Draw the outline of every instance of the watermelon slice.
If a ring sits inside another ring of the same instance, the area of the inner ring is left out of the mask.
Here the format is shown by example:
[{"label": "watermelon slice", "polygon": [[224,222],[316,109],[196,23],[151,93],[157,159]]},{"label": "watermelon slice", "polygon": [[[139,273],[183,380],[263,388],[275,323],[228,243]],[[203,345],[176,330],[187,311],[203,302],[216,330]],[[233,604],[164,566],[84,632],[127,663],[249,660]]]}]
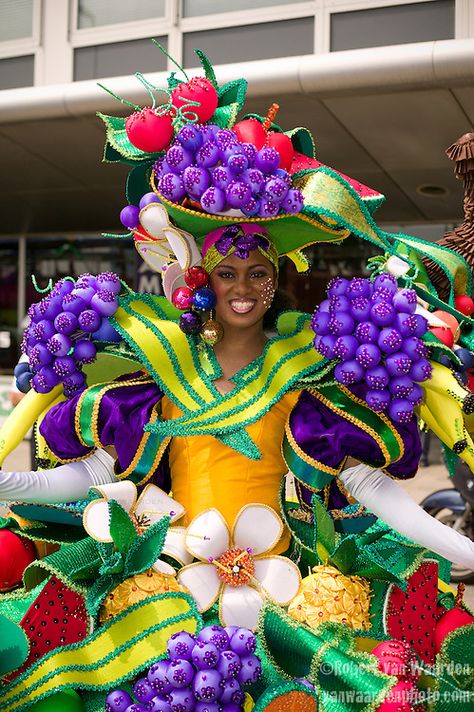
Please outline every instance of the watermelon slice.
[{"label": "watermelon slice", "polygon": [[388,589],[385,605],[385,619],[384,624],[385,632],[391,637],[406,642],[423,661],[429,664],[433,664],[435,657],[435,633],[438,586],[438,562],[426,559],[409,579],[406,592],[392,583]]},{"label": "watermelon slice", "polygon": [[90,631],[90,620],[86,610],[83,597],[70,589],[67,585],[53,575],[34,602],[27,611],[20,624],[29,639],[30,649],[27,661],[9,677],[9,681],[15,679],[20,673],[47,653],[56,648],[83,640]]},{"label": "watermelon slice", "polygon": [[[379,192],[365,185],[334,169],[331,169],[349,183],[359,196],[366,204],[371,213],[384,201],[384,196]],[[327,166],[317,160],[295,151],[293,157],[292,165],[289,171],[291,175],[304,170],[313,170]]]}]

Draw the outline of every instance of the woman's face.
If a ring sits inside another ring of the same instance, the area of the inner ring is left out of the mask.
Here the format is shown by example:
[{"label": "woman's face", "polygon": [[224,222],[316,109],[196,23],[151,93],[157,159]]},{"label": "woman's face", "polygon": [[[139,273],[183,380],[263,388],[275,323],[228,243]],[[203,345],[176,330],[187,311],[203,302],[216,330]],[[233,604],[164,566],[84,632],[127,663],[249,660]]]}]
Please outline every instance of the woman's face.
[{"label": "woman's face", "polygon": [[274,268],[270,261],[257,250],[253,250],[250,254],[248,259],[243,260],[233,254],[225,258],[210,274],[210,285],[217,295],[216,318],[224,326],[247,328],[261,321],[272,302],[277,282]]}]

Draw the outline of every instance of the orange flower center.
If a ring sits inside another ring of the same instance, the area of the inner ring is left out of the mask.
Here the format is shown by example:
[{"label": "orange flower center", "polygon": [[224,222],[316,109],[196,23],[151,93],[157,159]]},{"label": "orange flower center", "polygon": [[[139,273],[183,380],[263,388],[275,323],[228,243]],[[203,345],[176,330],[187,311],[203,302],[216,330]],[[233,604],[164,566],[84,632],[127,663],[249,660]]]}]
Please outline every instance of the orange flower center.
[{"label": "orange flower center", "polygon": [[253,577],[255,570],[254,560],[249,551],[237,548],[233,548],[223,553],[218,559],[214,559],[212,563],[216,566],[218,575],[223,582],[234,587],[239,587],[248,583]]}]

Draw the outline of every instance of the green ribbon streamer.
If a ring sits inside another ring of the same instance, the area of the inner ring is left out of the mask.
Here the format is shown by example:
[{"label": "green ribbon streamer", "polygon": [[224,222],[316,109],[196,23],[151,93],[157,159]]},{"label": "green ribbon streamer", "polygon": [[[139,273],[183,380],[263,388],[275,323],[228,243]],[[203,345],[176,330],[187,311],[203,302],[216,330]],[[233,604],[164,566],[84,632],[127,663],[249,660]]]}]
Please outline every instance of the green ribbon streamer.
[{"label": "green ribbon streamer", "polygon": [[357,651],[354,647],[354,636],[349,627],[334,623],[322,623],[315,632],[298,623],[285,614],[280,608],[267,604],[260,619],[259,631],[265,651],[271,662],[285,678],[306,678],[314,685],[326,712],[370,712],[380,704],[396,681],[396,678],[388,676],[378,670],[373,658],[370,654]]}]

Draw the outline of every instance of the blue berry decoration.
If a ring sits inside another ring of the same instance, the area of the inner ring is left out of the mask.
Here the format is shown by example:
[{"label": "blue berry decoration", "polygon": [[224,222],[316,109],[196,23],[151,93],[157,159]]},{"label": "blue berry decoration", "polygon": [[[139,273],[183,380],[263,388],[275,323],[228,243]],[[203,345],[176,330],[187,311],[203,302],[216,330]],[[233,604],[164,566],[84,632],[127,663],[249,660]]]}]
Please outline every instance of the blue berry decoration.
[{"label": "blue berry decoration", "polygon": [[422,402],[423,392],[418,383],[431,378],[432,367],[427,359],[428,350],[422,339],[428,329],[427,320],[415,312],[417,300],[415,291],[410,289],[399,289],[395,278],[389,274],[379,274],[373,283],[367,279],[357,278],[350,280],[338,277],[329,282],[327,293],[328,297],[319,305],[312,317],[311,326],[316,335],[314,341],[315,348],[327,359],[338,359],[333,374],[339,383],[348,386],[365,381],[368,387],[365,399],[370,408],[377,412],[387,412],[395,422],[408,422],[412,418],[414,407]]},{"label": "blue berry decoration", "polygon": [[106,712],[138,712],[144,710],[151,712],[242,712],[245,700],[244,685],[256,682],[261,675],[261,660],[255,655],[256,641],[255,635],[248,629],[230,626],[225,629],[217,625],[205,626],[196,637],[184,631],[173,634],[167,642],[168,657],[153,664],[146,675],[135,682],[133,690],[135,701],[123,690],[115,690],[106,697]]}]

